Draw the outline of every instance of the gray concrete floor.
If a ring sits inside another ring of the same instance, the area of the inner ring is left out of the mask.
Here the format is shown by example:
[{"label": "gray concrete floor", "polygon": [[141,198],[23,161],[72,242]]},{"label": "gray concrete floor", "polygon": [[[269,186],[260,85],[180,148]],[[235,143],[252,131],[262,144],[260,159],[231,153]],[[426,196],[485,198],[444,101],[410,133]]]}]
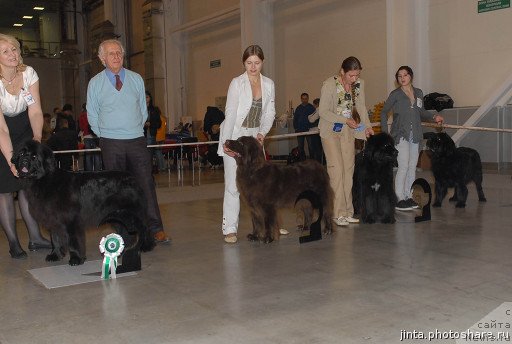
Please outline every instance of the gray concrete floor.
[{"label": "gray concrete floor", "polygon": [[[283,220],[292,233],[275,243],[266,245],[248,242],[244,236],[250,232],[250,219],[244,207],[241,214],[240,241],[235,245],[224,244],[220,229],[223,187],[221,170],[202,172],[202,186],[191,187],[189,171],[184,187],[178,187],[175,172],[157,176],[159,200],[166,228],[173,238],[172,245],[160,245],[152,252],[143,255],[143,270],[132,277],[47,290],[28,273],[28,269],[50,266],[44,259],[46,252],[30,252],[27,260],[15,261],[10,258],[5,236],[0,234],[0,344],[47,343],[301,343],[399,343],[401,331],[464,331],[504,302],[512,301],[512,233],[510,223],[512,219],[512,183],[510,175],[485,174],[484,189],[489,202],[479,205],[474,187],[470,186],[468,205],[465,209],[457,209],[446,201],[441,209],[433,209],[431,222],[414,223],[414,213],[399,213],[395,225],[354,225],[338,228],[336,233],[320,241],[299,245],[293,212],[285,210]],[[93,230],[88,237],[88,260],[102,259],[97,249],[102,233]],[[18,232],[25,247],[28,243],[26,230],[20,220]],[[433,343],[455,343],[453,340],[438,340]],[[431,180],[429,171],[418,174]],[[405,344],[423,341],[405,340]]]}]

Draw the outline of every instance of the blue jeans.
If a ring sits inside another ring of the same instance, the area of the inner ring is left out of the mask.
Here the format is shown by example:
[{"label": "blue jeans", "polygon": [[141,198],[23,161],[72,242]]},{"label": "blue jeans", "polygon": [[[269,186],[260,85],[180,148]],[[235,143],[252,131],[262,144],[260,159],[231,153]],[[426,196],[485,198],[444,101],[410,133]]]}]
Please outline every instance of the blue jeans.
[{"label": "blue jeans", "polygon": [[408,141],[403,138],[401,138],[399,143],[394,146],[398,151],[398,169],[395,178],[395,190],[398,200],[405,200],[412,197],[411,187],[415,179],[415,175],[419,154],[419,143],[412,143],[412,137],[410,141]]}]

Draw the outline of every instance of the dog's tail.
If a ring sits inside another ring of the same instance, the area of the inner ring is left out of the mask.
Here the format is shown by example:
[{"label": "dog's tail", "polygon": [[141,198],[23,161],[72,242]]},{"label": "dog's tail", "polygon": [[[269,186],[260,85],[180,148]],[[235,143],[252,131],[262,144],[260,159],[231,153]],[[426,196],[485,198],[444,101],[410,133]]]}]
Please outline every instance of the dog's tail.
[{"label": "dog's tail", "polygon": [[126,247],[132,247],[135,245],[139,245],[141,251],[144,252],[151,251],[156,245],[154,238],[151,234],[143,220],[136,214],[127,210],[117,210],[110,213],[101,220],[99,226],[105,224],[109,224],[124,238]]}]

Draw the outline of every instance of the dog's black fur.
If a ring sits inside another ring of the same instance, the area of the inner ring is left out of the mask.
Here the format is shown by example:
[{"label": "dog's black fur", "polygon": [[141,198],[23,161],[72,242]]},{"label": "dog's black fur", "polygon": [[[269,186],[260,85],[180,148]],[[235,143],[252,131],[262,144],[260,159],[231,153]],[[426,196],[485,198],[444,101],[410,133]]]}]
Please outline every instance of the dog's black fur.
[{"label": "dog's black fur", "polygon": [[248,239],[252,241],[261,241],[267,243],[279,238],[279,224],[278,209],[285,207],[293,207],[299,195],[308,189],[320,196],[323,209],[324,233],[332,233],[333,193],[327,172],[321,164],[314,160],[307,160],[288,165],[278,165],[265,160],[262,145],[253,137],[245,136],[235,140],[226,140],[226,146],[236,154],[235,159],[237,163],[237,175],[236,179],[238,188],[242,197],[250,208],[253,226],[253,233],[248,235]]},{"label": "dog's black fur", "polygon": [[57,261],[62,259],[69,250],[70,256],[69,265],[82,265],[86,258],[86,229],[108,223],[123,237],[125,243],[122,264],[116,272],[123,272],[123,267],[133,270],[140,270],[140,251],[150,251],[156,244],[146,227],[146,203],[141,189],[134,178],[129,173],[118,171],[109,171],[74,173],[56,168],[55,157],[50,148],[35,141],[27,141],[12,159],[19,173],[19,177],[27,181],[26,191],[31,213],[37,221],[51,232],[53,251],[46,257],[46,261]]},{"label": "dog's black fur", "polygon": [[364,149],[356,155],[352,192],[353,196],[353,203],[355,212],[360,214],[360,219],[362,223],[373,223],[377,222],[388,223],[395,223],[395,217],[394,216],[397,199],[393,186],[393,167],[399,152],[395,149],[394,141],[392,137],[385,133],[379,133],[368,138]]},{"label": "dog's black fur", "polygon": [[486,201],[482,187],[482,181],[483,177],[481,160],[478,152],[472,148],[464,147],[456,148],[455,144],[449,135],[445,133],[437,133],[429,138],[427,142],[427,147],[432,153],[432,169],[435,180],[435,200],[432,207],[440,207],[442,202],[446,195],[448,187],[455,187],[454,196],[449,200],[457,202],[456,207],[461,208],[465,207],[468,193],[467,184],[472,181],[475,183],[480,203]]}]

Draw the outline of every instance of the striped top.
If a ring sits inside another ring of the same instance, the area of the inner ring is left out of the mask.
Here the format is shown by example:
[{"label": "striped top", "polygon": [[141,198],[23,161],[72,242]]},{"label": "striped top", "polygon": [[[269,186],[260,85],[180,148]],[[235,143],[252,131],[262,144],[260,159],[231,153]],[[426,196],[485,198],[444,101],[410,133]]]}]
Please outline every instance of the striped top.
[{"label": "striped top", "polygon": [[245,119],[242,125],[242,127],[251,128],[256,128],[260,126],[261,119],[262,113],[262,98],[258,98],[260,99],[253,99],[251,107],[248,114]]}]

